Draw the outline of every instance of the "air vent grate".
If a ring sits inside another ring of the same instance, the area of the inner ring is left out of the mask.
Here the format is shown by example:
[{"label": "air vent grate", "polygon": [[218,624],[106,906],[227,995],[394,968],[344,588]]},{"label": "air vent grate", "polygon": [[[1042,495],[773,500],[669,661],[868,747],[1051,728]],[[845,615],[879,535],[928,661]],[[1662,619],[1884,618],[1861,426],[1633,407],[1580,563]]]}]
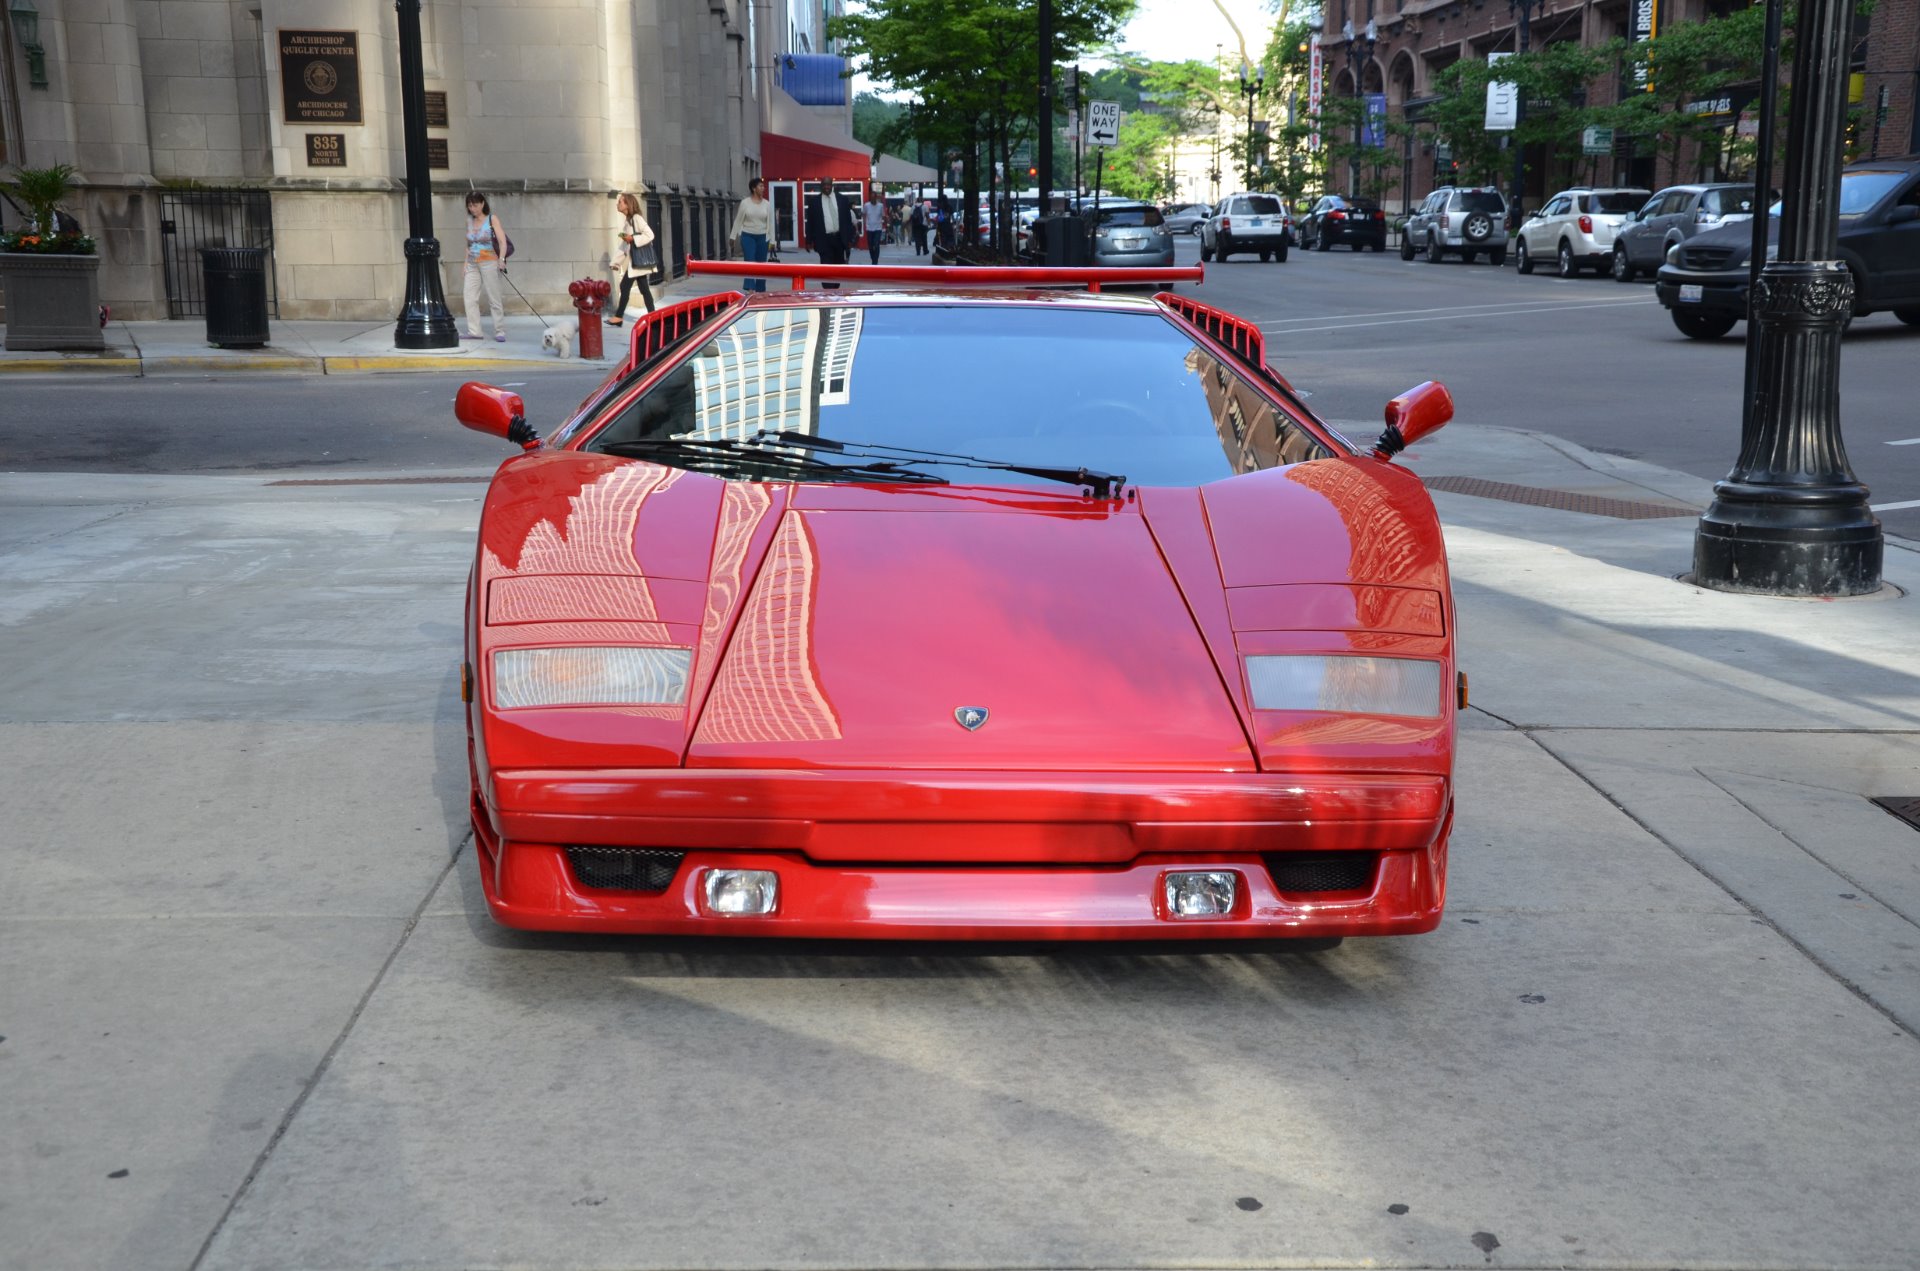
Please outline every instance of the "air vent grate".
[{"label": "air vent grate", "polygon": [[1920,829],[1920,796],[1881,796],[1871,798],[1871,802],[1908,824],[1911,828]]},{"label": "air vent grate", "polygon": [[1283,893],[1320,893],[1367,890],[1372,885],[1378,853],[1366,851],[1295,853],[1269,853],[1264,858],[1270,875],[1277,889]]},{"label": "air vent grate", "polygon": [[590,846],[568,846],[566,852],[573,872],[580,885],[588,889],[658,893],[666,889],[678,871],[685,852],[660,849],[636,849]]}]

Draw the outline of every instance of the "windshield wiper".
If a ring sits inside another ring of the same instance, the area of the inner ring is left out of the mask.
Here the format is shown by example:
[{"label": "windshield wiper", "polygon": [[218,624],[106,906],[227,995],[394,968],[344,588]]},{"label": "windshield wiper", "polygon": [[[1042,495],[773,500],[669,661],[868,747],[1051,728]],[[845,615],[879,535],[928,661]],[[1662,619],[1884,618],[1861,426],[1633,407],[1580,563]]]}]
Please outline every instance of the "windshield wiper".
[{"label": "windshield wiper", "polygon": [[935,463],[941,465],[1013,472],[1067,484],[1088,487],[1096,499],[1114,498],[1125,489],[1127,477],[1084,468],[1021,464],[953,453],[914,449],[869,442],[843,441],[820,436],[789,431],[774,432],[762,429],[749,440],[757,443],[828,451],[853,457],[873,456],[887,463]]},{"label": "windshield wiper", "polygon": [[781,453],[758,443],[758,439],[743,440],[726,438],[657,437],[611,442],[597,448],[602,452],[624,457],[655,459],[668,456],[695,470],[747,466],[792,469],[799,473],[826,475],[835,479],[913,484],[951,484],[946,478],[883,461],[870,463],[835,464],[806,453]]}]

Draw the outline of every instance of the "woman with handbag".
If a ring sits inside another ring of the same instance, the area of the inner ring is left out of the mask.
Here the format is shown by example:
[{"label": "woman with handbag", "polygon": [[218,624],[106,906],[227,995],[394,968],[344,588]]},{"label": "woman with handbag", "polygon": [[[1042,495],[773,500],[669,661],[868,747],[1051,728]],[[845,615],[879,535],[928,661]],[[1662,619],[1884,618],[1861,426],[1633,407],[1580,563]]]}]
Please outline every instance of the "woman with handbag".
[{"label": "woman with handbag", "polygon": [[476,190],[467,195],[464,206],[469,218],[466,236],[467,246],[463,282],[467,327],[464,339],[481,340],[480,303],[483,292],[490,310],[495,332],[494,339],[500,343],[506,340],[500,277],[509,243],[498,218],[493,215],[486,195]]},{"label": "woman with handbag", "polygon": [[[739,241],[744,257],[748,262],[759,263],[769,260],[769,242],[773,227],[772,206],[766,197],[767,183],[763,178],[755,177],[750,180],[748,197],[740,203],[729,231],[729,239]],[[743,290],[766,291],[765,278],[748,278],[743,281]]]},{"label": "woman with handbag", "polygon": [[657,268],[658,256],[654,232],[641,212],[639,200],[632,193],[621,193],[616,206],[623,219],[613,256],[618,266],[620,285],[617,301],[606,320],[608,326],[622,326],[630,292],[637,285],[649,313],[657,308],[648,282]]}]

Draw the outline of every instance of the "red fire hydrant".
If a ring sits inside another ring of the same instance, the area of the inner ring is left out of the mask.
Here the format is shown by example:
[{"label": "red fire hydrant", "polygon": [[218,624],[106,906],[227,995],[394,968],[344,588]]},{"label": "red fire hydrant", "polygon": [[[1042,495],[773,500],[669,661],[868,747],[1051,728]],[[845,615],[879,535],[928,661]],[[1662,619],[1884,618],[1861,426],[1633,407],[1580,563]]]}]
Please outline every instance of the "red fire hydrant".
[{"label": "red fire hydrant", "polygon": [[611,285],[605,280],[587,278],[571,282],[568,289],[579,315],[578,352],[582,359],[600,359],[604,354],[601,316],[611,292]]}]

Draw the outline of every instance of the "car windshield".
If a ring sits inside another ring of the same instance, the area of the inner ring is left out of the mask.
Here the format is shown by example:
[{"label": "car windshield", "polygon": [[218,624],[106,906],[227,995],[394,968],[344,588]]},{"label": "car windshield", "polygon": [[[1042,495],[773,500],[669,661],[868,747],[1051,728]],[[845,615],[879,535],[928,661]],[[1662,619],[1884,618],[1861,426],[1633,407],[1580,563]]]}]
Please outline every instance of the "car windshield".
[{"label": "car windshield", "polygon": [[1839,213],[1843,216],[1864,214],[1903,181],[1906,174],[1902,172],[1878,171],[1856,171],[1842,174]]},{"label": "car windshield", "polygon": [[1279,215],[1282,210],[1280,203],[1277,199],[1269,196],[1253,196],[1239,200],[1239,210],[1248,215]]},{"label": "car windshield", "polygon": [[1150,207],[1138,207],[1134,208],[1102,209],[1098,219],[1100,224],[1116,226],[1157,226],[1163,224],[1163,217],[1157,209]]},{"label": "car windshield", "polygon": [[1648,197],[1644,191],[1587,194],[1581,201],[1582,210],[1588,213],[1609,214],[1623,214],[1637,211]]},{"label": "car windshield", "polygon": [[[1325,457],[1332,452],[1231,369],[1155,312],[1104,312],[1046,304],[881,304],[755,309],[738,316],[592,437],[586,449],[615,452],[625,443],[676,439],[717,442],[787,431],[917,450],[952,451],[1019,464],[1082,467],[1126,475],[1132,485],[1192,486],[1252,469]],[[668,447],[645,458],[746,480],[837,480],[830,468],[799,466],[783,471],[749,459],[729,471],[710,448],[687,461]],[[928,461],[913,470],[963,484],[1047,485],[1031,475],[981,471]]]},{"label": "car windshield", "polygon": [[1464,191],[1457,196],[1459,210],[1467,212],[1482,212],[1500,214],[1505,212],[1504,202],[1497,193],[1482,191]]}]

